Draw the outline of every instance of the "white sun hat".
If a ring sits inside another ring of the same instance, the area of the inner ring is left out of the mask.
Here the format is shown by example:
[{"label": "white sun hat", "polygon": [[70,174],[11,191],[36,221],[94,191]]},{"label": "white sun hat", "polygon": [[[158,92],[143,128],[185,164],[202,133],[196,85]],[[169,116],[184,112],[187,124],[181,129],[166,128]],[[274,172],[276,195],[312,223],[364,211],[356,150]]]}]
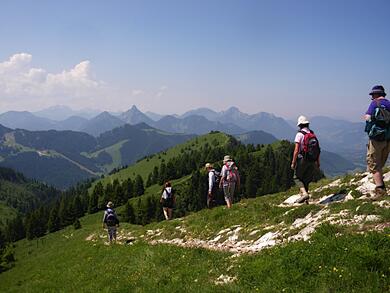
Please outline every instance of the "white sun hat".
[{"label": "white sun hat", "polygon": [[307,124],[311,123],[309,121],[305,116],[302,115],[298,117],[297,126],[299,126],[303,124]]}]

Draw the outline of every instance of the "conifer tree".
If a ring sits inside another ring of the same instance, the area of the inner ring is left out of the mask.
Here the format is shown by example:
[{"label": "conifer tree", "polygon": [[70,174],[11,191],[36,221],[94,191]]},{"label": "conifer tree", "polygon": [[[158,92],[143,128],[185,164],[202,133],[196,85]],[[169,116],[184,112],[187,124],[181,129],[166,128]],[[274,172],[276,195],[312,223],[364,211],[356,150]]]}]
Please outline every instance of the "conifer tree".
[{"label": "conifer tree", "polygon": [[76,195],[74,198],[72,206],[73,211],[75,218],[80,218],[84,216],[84,210],[82,204],[81,199],[79,195]]},{"label": "conifer tree", "polygon": [[5,233],[7,241],[12,242],[14,242],[24,238],[25,236],[25,226],[23,222],[23,218],[19,212],[16,217],[13,219],[7,222],[6,228],[6,232]]},{"label": "conifer tree", "polygon": [[48,231],[51,233],[60,230],[61,226],[60,217],[59,219],[58,210],[58,204],[51,209],[51,211],[49,216],[48,227]]},{"label": "conifer tree", "polygon": [[124,221],[135,224],[135,218],[134,209],[132,205],[128,201],[125,206],[125,214]]},{"label": "conifer tree", "polygon": [[128,179],[123,182],[122,184],[122,188],[125,194],[126,201],[127,200],[131,198],[134,197],[134,184],[130,177]]},{"label": "conifer tree", "polygon": [[136,177],[135,182],[135,192],[136,196],[140,196],[144,194],[144,190],[145,191],[142,177],[138,174]]},{"label": "conifer tree", "polygon": [[89,214],[96,213],[98,210],[98,204],[99,198],[97,193],[93,191],[89,198],[88,211]]}]

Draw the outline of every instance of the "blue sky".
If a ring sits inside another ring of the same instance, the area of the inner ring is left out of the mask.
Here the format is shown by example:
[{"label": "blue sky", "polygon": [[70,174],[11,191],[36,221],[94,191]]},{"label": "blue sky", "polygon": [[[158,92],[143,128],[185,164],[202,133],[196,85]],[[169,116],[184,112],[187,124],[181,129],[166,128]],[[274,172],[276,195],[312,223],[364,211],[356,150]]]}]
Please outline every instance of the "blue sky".
[{"label": "blue sky", "polygon": [[383,84],[390,92],[390,38],[389,27],[390,1],[245,1],[168,1],[144,1],[0,1],[0,97],[0,112],[12,109],[21,110],[35,110],[57,104],[64,104],[77,109],[85,107],[119,111],[125,110],[135,103],[140,109],[164,113],[181,113],[194,107],[208,107],[219,111],[234,105],[249,113],[264,111],[290,118],[303,113],[308,116],[323,115],[359,120],[369,101],[368,92],[374,84]]}]

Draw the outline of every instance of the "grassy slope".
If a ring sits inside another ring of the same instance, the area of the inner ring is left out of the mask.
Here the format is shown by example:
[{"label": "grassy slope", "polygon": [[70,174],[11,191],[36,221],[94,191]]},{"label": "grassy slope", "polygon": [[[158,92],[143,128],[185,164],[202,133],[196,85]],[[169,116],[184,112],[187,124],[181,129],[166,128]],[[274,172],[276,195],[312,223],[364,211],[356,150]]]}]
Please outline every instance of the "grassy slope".
[{"label": "grassy slope", "polygon": [[108,176],[101,180],[104,185],[111,181],[118,179],[119,181],[123,181],[130,177],[134,179],[137,174],[140,174],[146,183],[147,177],[153,170],[155,166],[159,167],[163,158],[166,162],[179,154],[187,148],[191,147],[191,149],[198,149],[207,143],[214,145],[222,145],[228,143],[228,136],[222,133],[213,133],[209,134],[195,138],[185,143],[181,144],[169,149],[165,152],[162,152],[152,156],[151,158],[147,158],[140,161],[135,164],[112,175]]},{"label": "grassy slope", "polygon": [[102,166],[104,167],[105,172],[108,172],[114,168],[121,165],[122,159],[120,150],[124,143],[125,143],[129,140],[127,139],[126,139],[106,148],[101,149],[95,152],[88,154],[83,154],[87,157],[92,158],[96,158],[100,153],[105,151],[106,152],[110,155],[112,159],[112,163],[107,165]]},{"label": "grassy slope", "polygon": [[[361,226],[346,227],[325,225],[320,227],[309,242],[299,241],[265,250],[253,255],[244,255],[234,258],[227,252],[218,252],[195,248],[183,248],[166,245],[151,245],[143,240],[147,238],[148,230],[160,229],[162,233],[161,237],[170,238],[179,237],[181,232],[175,227],[180,226],[187,230],[186,234],[203,239],[214,237],[219,230],[240,224],[244,229],[240,238],[250,239],[249,232],[270,225],[283,222],[288,224],[299,218],[305,217],[310,211],[317,211],[323,207],[312,205],[304,205],[297,207],[279,207],[275,205],[297,190],[293,189],[285,193],[245,200],[228,210],[223,207],[198,212],[181,219],[176,219],[169,222],[153,223],[144,227],[127,224],[121,224],[121,235],[134,236],[138,239],[134,245],[125,245],[105,246],[102,238],[98,238],[96,242],[84,241],[90,234],[105,235],[101,228],[101,213],[86,216],[82,220],[82,229],[75,231],[71,228],[44,237],[42,241],[22,241],[17,243],[16,252],[17,262],[15,268],[0,275],[0,292],[80,291],[85,292],[101,291],[106,292],[155,292],[157,287],[159,292],[342,292],[384,292],[390,290],[390,244],[389,229],[379,233],[375,232],[362,234],[354,233],[369,228],[369,222]],[[383,223],[390,223],[390,209],[380,208],[367,201],[353,200],[348,202],[332,204],[328,207],[333,211],[348,210],[354,215],[367,214],[381,215]],[[216,285],[215,280],[222,274],[238,277],[236,281],[227,285]],[[325,193],[323,191],[312,196],[317,198]],[[317,184],[324,185],[326,180]],[[112,270],[107,266],[113,264]]]}]

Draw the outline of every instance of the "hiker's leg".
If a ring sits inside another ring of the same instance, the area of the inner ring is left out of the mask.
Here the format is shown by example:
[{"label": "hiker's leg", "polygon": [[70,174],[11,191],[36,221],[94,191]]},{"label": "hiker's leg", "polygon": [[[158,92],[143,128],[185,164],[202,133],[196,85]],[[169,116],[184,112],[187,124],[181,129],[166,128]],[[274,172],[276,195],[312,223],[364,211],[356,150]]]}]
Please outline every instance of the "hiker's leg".
[{"label": "hiker's leg", "polygon": [[224,196],[225,201],[228,207],[230,206],[229,193],[229,189],[227,185],[225,186],[223,186],[223,190]]},{"label": "hiker's leg", "polygon": [[225,197],[226,205],[227,203],[227,208],[231,208],[232,204],[232,201],[230,197]]},{"label": "hiker's leg", "polygon": [[296,167],[294,171],[294,180],[295,184],[299,187],[300,193],[302,195],[307,193],[304,183],[302,179],[303,175],[303,161],[302,159],[298,159]]},{"label": "hiker's leg", "polygon": [[236,186],[235,182],[231,182],[230,185],[230,192],[231,204],[235,203],[234,202],[235,188],[235,184]]},{"label": "hiker's leg", "polygon": [[108,228],[109,242],[111,243],[113,239],[113,232],[112,227],[108,227],[107,230]]},{"label": "hiker's leg", "polygon": [[373,173],[373,177],[375,182],[375,185],[378,187],[384,186],[383,176],[383,172],[381,171],[375,171],[377,172]]},{"label": "hiker's leg", "polygon": [[170,221],[173,217],[173,209],[172,208],[168,208],[168,215]]},{"label": "hiker's leg", "polygon": [[388,154],[384,153],[387,151],[387,142],[383,142],[370,140],[367,146],[367,170],[373,174],[373,178],[376,186],[378,187],[383,186],[383,179],[382,168],[385,163],[387,159]]},{"label": "hiker's leg", "polygon": [[115,225],[113,228],[113,239],[116,243],[117,237],[117,229]]},{"label": "hiker's leg", "polygon": [[163,210],[164,216],[167,221],[169,218],[169,217],[168,213],[167,208],[164,207]]},{"label": "hiker's leg", "polygon": [[113,241],[111,239],[111,237],[110,229],[108,226],[107,228],[107,234],[109,242]]},{"label": "hiker's leg", "polygon": [[207,207],[210,208],[211,208],[211,206],[212,196],[208,194],[207,195]]}]

